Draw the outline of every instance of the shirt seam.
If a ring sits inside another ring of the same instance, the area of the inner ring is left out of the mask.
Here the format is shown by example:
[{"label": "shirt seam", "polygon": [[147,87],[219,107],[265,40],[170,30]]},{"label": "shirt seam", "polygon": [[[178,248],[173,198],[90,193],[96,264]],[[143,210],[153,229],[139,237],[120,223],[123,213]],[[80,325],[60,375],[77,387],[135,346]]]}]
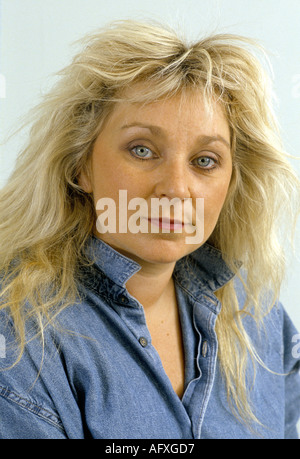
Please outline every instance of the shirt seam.
[{"label": "shirt seam", "polygon": [[[199,302],[199,296],[197,297],[185,287],[184,287],[176,277],[174,277],[174,280],[177,285],[189,296],[196,302]],[[216,307],[218,307],[218,301],[217,297],[215,297],[216,299],[215,300],[211,298],[208,294],[209,293],[199,292],[199,295],[204,299]],[[213,311],[214,315],[216,312],[214,308],[213,309],[209,303],[207,306],[212,313]]]},{"label": "shirt seam", "polygon": [[211,353],[208,359],[207,374],[207,380],[204,391],[203,399],[201,405],[200,416],[198,422],[197,434],[198,434],[197,438],[201,439],[201,434],[203,423],[209,400],[210,395],[214,381],[215,369],[214,371],[215,359],[217,354],[215,349],[213,350],[213,346],[215,338],[214,333],[211,329],[211,321],[214,314],[211,311],[206,321],[205,328],[207,331],[209,336],[209,340],[211,344],[210,349],[211,347]]},{"label": "shirt seam", "polygon": [[6,387],[0,386],[0,396],[3,398],[8,400],[17,405],[21,408],[39,417],[50,424],[57,428],[61,431],[65,433],[64,429],[58,416],[52,412],[41,406],[26,398],[21,396],[15,392],[10,390]]}]

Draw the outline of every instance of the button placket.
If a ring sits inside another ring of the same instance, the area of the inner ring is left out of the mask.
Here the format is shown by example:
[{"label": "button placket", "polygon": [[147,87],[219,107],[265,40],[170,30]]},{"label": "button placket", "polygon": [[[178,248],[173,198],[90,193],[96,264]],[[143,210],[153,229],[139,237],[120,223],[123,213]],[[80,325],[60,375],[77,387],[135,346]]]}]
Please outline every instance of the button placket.
[{"label": "button placket", "polygon": [[202,344],[202,348],[201,353],[202,357],[204,357],[204,359],[207,355],[208,349],[208,344],[207,340],[204,340]]},{"label": "button placket", "polygon": [[139,343],[140,343],[142,347],[146,347],[148,344],[148,340],[144,337],[143,336],[139,338]]}]

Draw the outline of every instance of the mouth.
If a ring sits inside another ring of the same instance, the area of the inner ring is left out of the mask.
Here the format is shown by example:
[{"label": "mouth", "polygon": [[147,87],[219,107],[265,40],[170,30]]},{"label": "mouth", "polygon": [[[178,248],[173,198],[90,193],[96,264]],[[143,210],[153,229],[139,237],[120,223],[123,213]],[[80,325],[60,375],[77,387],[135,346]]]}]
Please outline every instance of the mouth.
[{"label": "mouth", "polygon": [[179,230],[183,230],[184,226],[185,225],[183,221],[166,218],[148,218],[149,223],[154,226],[160,228],[158,229],[163,229],[171,231]]}]

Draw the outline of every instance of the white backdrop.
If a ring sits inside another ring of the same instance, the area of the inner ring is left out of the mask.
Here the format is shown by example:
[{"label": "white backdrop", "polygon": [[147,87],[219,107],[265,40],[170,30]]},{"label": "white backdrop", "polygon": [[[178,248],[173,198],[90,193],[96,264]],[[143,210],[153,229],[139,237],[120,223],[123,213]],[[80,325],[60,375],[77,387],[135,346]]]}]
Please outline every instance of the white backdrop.
[{"label": "white backdrop", "polygon": [[[40,95],[48,89],[55,79],[54,74],[68,63],[78,48],[71,44],[77,39],[112,20],[130,18],[139,19],[150,18],[168,23],[185,31],[188,37],[194,38],[213,32],[237,33],[257,39],[269,50],[274,73],[274,88],[277,95],[276,111],[282,127],[282,134],[286,150],[295,157],[300,155],[300,0],[109,0],[0,0],[0,98],[1,108],[0,115],[1,143],[19,124],[22,116],[39,101]],[[289,271],[282,293],[281,299],[300,332],[300,263],[299,259],[300,245],[298,236],[296,247],[297,255],[289,258]],[[0,187],[4,184],[13,166],[17,154],[26,137],[21,133],[0,146]],[[300,160],[290,159],[300,173]]]}]

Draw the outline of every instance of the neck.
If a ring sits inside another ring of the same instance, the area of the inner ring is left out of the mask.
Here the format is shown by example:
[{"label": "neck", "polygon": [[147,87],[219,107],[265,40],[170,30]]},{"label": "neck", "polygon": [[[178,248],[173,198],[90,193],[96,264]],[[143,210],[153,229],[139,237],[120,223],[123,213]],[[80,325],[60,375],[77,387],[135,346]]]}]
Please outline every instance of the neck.
[{"label": "neck", "polygon": [[176,263],[164,264],[157,264],[150,263],[146,264],[143,264],[141,270],[132,276],[127,282],[126,286],[129,293],[133,296],[143,305],[145,312],[155,311],[156,309],[161,307],[161,305],[166,304],[166,299],[169,299],[174,296],[174,288],[172,276],[175,264]]}]

